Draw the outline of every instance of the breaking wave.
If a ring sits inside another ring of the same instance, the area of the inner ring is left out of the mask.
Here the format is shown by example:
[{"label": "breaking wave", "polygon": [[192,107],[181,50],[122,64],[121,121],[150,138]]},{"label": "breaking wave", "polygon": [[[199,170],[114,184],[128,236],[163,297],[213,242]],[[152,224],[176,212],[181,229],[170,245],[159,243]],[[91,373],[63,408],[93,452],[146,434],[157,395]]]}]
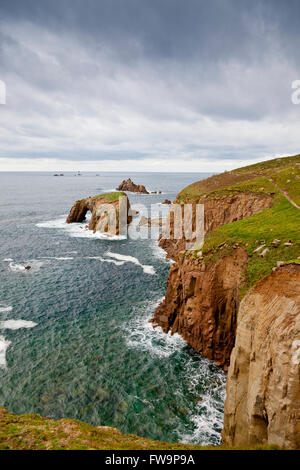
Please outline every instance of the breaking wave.
[{"label": "breaking wave", "polygon": [[110,240],[112,241],[117,240],[123,240],[127,238],[125,236],[117,235],[109,235],[98,232],[94,232],[88,229],[87,223],[88,219],[82,223],[78,223],[66,224],[66,216],[59,217],[61,218],[39,223],[35,225],[40,228],[57,229],[64,230],[70,237],[81,238],[97,239]]},{"label": "breaking wave", "polygon": [[35,327],[38,324],[31,321],[27,321],[23,320],[19,319],[21,320],[8,320],[0,322],[0,329],[4,329],[17,330],[22,328],[26,328],[26,329]]},{"label": "breaking wave", "polygon": [[132,263],[141,267],[146,274],[155,275],[155,270],[153,266],[149,265],[142,265],[138,259],[132,256],[115,253],[109,251],[105,253],[105,255],[116,259],[121,261],[128,262]]},{"label": "breaking wave", "polygon": [[9,346],[11,343],[11,342],[7,340],[2,336],[0,336],[0,367],[5,368],[7,367],[6,360],[6,351]]},{"label": "breaking wave", "polygon": [[[221,432],[223,425],[223,410],[225,398],[225,387],[226,377],[223,371],[215,366],[212,362],[190,350],[183,338],[177,334],[173,335],[164,333],[160,327],[154,329],[149,320],[158,305],[163,299],[159,299],[155,302],[150,301],[139,307],[135,307],[132,321],[125,326],[126,340],[128,347],[139,350],[148,352],[153,356],[157,356],[162,360],[179,356],[183,372],[178,378],[183,383],[187,384],[187,389],[184,395],[188,393],[191,399],[188,409],[188,425],[178,427],[178,441],[189,444],[214,445],[221,444]],[[176,390],[176,394],[181,392]]]}]

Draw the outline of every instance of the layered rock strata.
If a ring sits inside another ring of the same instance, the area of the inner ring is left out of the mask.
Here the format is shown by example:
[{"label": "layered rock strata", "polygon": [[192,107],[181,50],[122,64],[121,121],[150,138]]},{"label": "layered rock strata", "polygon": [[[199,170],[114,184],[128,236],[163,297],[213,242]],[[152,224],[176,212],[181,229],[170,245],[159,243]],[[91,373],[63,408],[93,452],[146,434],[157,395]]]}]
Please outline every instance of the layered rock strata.
[{"label": "layered rock strata", "polygon": [[259,443],[276,445],[281,448],[300,449],[300,386],[299,382],[300,366],[300,265],[290,264],[281,267],[265,278],[249,291],[241,303],[238,315],[238,323],[235,346],[232,352],[227,382],[223,436],[224,444],[231,446],[252,446]]}]

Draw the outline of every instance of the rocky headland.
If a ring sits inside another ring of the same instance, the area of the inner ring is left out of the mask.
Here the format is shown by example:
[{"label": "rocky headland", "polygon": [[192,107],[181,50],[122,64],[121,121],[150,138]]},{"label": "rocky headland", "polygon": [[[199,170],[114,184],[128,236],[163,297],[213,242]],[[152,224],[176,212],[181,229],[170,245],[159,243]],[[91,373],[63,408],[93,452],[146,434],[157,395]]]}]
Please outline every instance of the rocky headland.
[{"label": "rocky headland", "polygon": [[138,184],[140,185],[135,184],[129,177],[127,180],[123,180],[117,189],[119,191],[135,192],[136,193],[149,194],[144,185]]},{"label": "rocky headland", "polygon": [[185,204],[192,204],[194,229],[197,204],[203,204],[205,211],[204,224],[205,240],[203,248],[186,251],[186,240],[174,238],[174,214],[170,211],[171,238],[160,238],[160,245],[175,262],[170,269],[165,298],[158,307],[152,320],[154,326],[161,326],[164,332],[180,333],[190,346],[228,372],[223,441],[232,446],[263,444],[273,444],[285,448],[299,448],[299,419],[300,307],[299,277],[300,273],[300,212],[297,206],[300,200],[300,155],[292,157],[277,159],[217,175],[187,187],[177,197],[175,203],[180,204],[183,212]]},{"label": "rocky headland", "polygon": [[93,197],[89,197],[76,201],[72,207],[66,221],[68,223],[80,223],[85,221],[87,212],[90,211],[92,215],[88,227],[90,231],[97,232],[106,233],[110,235],[119,235],[122,231],[132,220],[132,218],[129,199],[126,194],[122,192],[114,192],[112,193],[101,194]]}]

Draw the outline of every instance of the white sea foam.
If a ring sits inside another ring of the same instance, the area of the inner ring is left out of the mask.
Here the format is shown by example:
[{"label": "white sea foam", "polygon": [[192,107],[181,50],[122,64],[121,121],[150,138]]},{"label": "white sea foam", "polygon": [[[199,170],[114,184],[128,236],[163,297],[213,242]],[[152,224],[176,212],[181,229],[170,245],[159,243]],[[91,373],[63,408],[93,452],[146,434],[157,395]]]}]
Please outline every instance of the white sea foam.
[{"label": "white sea foam", "polygon": [[31,321],[27,321],[23,320],[19,319],[21,320],[8,320],[1,322],[0,323],[0,329],[4,329],[17,330],[22,328],[26,328],[26,329],[35,327],[37,324]]},{"label": "white sea foam", "polygon": [[[211,445],[213,441],[214,445],[221,444],[221,435],[220,431],[223,427],[223,416],[224,418],[223,408],[220,403],[225,401],[225,388],[226,378],[224,372],[215,370],[216,378],[218,383],[213,386],[211,385],[202,395],[197,407],[197,414],[191,415],[190,420],[194,426],[193,432],[189,433],[182,433],[179,437],[180,442],[205,445]],[[208,363],[205,367],[205,359],[203,359],[203,364],[198,373],[199,374],[205,374],[205,368],[208,368]],[[194,381],[198,384],[202,377],[196,375],[194,377]]]},{"label": "white sea foam", "polygon": [[[188,385],[190,394],[200,399],[196,407],[196,414],[193,407],[189,414],[190,430],[181,431],[178,435],[178,441],[185,443],[189,443],[205,445],[218,444],[221,442],[221,430],[223,426],[223,404],[225,400],[225,387],[226,377],[221,369],[212,370],[212,362],[198,355],[196,362],[194,357],[185,355],[184,359],[185,381]],[[176,334],[172,336],[163,332],[160,328],[154,328],[149,319],[153,316],[155,309],[163,299],[153,302],[148,302],[141,306],[135,308],[133,314],[133,319],[125,326],[126,342],[129,348],[143,351],[147,351],[152,355],[157,356],[162,360],[166,359],[170,362],[170,356],[182,352],[188,346],[182,337]]]},{"label": "white sea foam", "polygon": [[75,258],[71,257],[56,257],[53,259],[58,260],[72,260]]},{"label": "white sea foam", "polygon": [[164,261],[169,264],[172,264],[174,261],[167,258],[166,256],[166,252],[160,247],[158,243],[159,243],[158,240],[152,240],[151,246],[152,250],[154,256],[159,259]]},{"label": "white sea foam", "polygon": [[[19,264],[11,262],[9,263],[8,268],[10,271],[15,272],[26,272],[30,273],[39,271],[40,269],[44,264],[45,263],[39,260],[28,260],[23,263],[25,264]],[[26,271],[25,266],[30,266],[30,270]]]},{"label": "white sea foam", "polygon": [[42,228],[64,228],[65,225],[67,225],[66,222],[66,217],[68,216],[61,216],[60,218],[48,221],[37,223],[36,226]]},{"label": "white sea foam", "polygon": [[111,263],[117,266],[121,266],[125,264],[125,261],[118,261],[110,259],[104,259],[103,257],[99,256],[96,256],[92,257],[87,257],[87,259],[93,259],[98,260],[102,262]]},{"label": "white sea foam", "polygon": [[0,367],[5,368],[6,368],[6,351],[9,346],[11,343],[11,342],[7,340],[2,336],[0,336]]},{"label": "white sea foam", "polygon": [[12,306],[7,306],[5,305],[4,307],[4,304],[0,304],[0,313],[11,312],[12,310]]},{"label": "white sea foam", "polygon": [[138,259],[132,256],[115,253],[109,251],[105,253],[105,255],[116,259],[121,261],[128,262],[132,263],[139,266],[143,269],[144,273],[148,274],[155,275],[155,270],[153,266],[149,265],[142,265]]},{"label": "white sea foam", "polygon": [[221,438],[220,431],[223,426],[223,412],[217,408],[221,405],[212,397],[208,395],[202,397],[201,406],[199,406],[199,414],[196,414],[190,417],[190,421],[194,424],[194,431],[191,433],[183,433],[179,438],[180,442],[188,444],[212,445],[212,439],[215,445],[222,443],[221,442]]},{"label": "white sea foam", "polygon": [[177,334],[173,335],[164,333],[160,327],[153,329],[153,324],[148,321],[153,315],[156,308],[163,299],[162,298],[154,302],[150,301],[148,302],[141,307],[137,307],[133,310],[137,311],[133,316],[134,318],[126,328],[126,342],[129,347],[135,349],[147,351],[152,355],[162,358],[167,358],[176,352],[181,350],[186,347],[186,344],[182,337]]},{"label": "white sea foam", "polygon": [[156,273],[154,267],[150,265],[141,265],[143,269],[144,273],[152,275],[155,275]]},{"label": "white sea foam", "polygon": [[39,223],[35,225],[40,228],[60,229],[67,233],[71,237],[79,238],[100,239],[113,241],[116,240],[121,240],[126,239],[126,236],[116,235],[111,236],[111,235],[106,234],[98,232],[94,232],[88,229],[87,223],[88,219],[82,223],[78,223],[66,224],[66,216],[57,219]]},{"label": "white sea foam", "polygon": [[3,262],[11,262],[14,260],[11,258],[7,258],[3,259]]},{"label": "white sea foam", "polygon": [[13,272],[25,272],[25,267],[24,265],[16,264],[12,262],[10,262],[9,265],[9,269]]}]

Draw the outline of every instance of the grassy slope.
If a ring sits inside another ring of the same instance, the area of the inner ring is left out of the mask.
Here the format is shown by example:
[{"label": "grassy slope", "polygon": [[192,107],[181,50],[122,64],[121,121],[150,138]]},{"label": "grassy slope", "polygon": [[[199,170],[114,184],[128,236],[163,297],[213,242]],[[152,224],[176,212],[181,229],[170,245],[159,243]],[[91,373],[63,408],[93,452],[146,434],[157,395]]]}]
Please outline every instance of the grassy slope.
[{"label": "grassy slope", "polygon": [[[236,194],[236,192],[274,194],[273,204],[271,208],[253,216],[221,227],[206,236],[203,252],[205,261],[216,260],[231,252],[237,245],[245,247],[249,256],[248,266],[243,285],[241,287],[242,296],[259,280],[270,273],[273,267],[277,266],[278,260],[287,263],[293,261],[300,264],[300,211],[288,201],[270,180],[274,181],[300,206],[300,155],[277,159],[217,175],[189,186],[180,193],[177,198],[178,202],[201,201],[204,196],[217,199],[226,194]],[[253,254],[254,250],[264,243],[270,251],[262,259],[259,254]],[[277,247],[271,243],[276,239],[282,240]],[[294,242],[292,246],[285,246],[284,243],[290,240]],[[225,241],[226,245],[220,247]]]},{"label": "grassy slope", "polygon": [[[77,420],[65,419],[58,421],[36,415],[24,415],[18,416],[11,413],[0,407],[0,450],[208,450],[212,449],[217,450],[225,450],[226,448],[222,446],[214,447],[205,447],[197,445],[189,445],[156,441],[131,435],[126,435],[114,428],[108,427],[95,427]],[[276,449],[276,446],[256,446],[255,450],[263,449],[268,450]]]},{"label": "grassy slope", "polygon": [[[201,181],[193,183],[185,188],[178,194],[177,199],[178,202],[184,202],[190,200],[197,200],[204,196],[204,195],[219,194],[224,190],[238,185],[242,188],[243,183],[249,185],[250,181],[260,177],[265,177],[270,175],[292,167],[296,170],[299,170],[300,166],[300,155],[295,155],[297,156],[274,159],[266,162],[256,164],[220,174],[211,177]],[[259,186],[254,183],[255,187]]]},{"label": "grassy slope", "polygon": [[109,201],[114,201],[118,199],[119,197],[123,197],[127,195],[123,192],[113,192],[111,193],[105,193],[95,196],[97,198],[104,198],[108,200]]}]

